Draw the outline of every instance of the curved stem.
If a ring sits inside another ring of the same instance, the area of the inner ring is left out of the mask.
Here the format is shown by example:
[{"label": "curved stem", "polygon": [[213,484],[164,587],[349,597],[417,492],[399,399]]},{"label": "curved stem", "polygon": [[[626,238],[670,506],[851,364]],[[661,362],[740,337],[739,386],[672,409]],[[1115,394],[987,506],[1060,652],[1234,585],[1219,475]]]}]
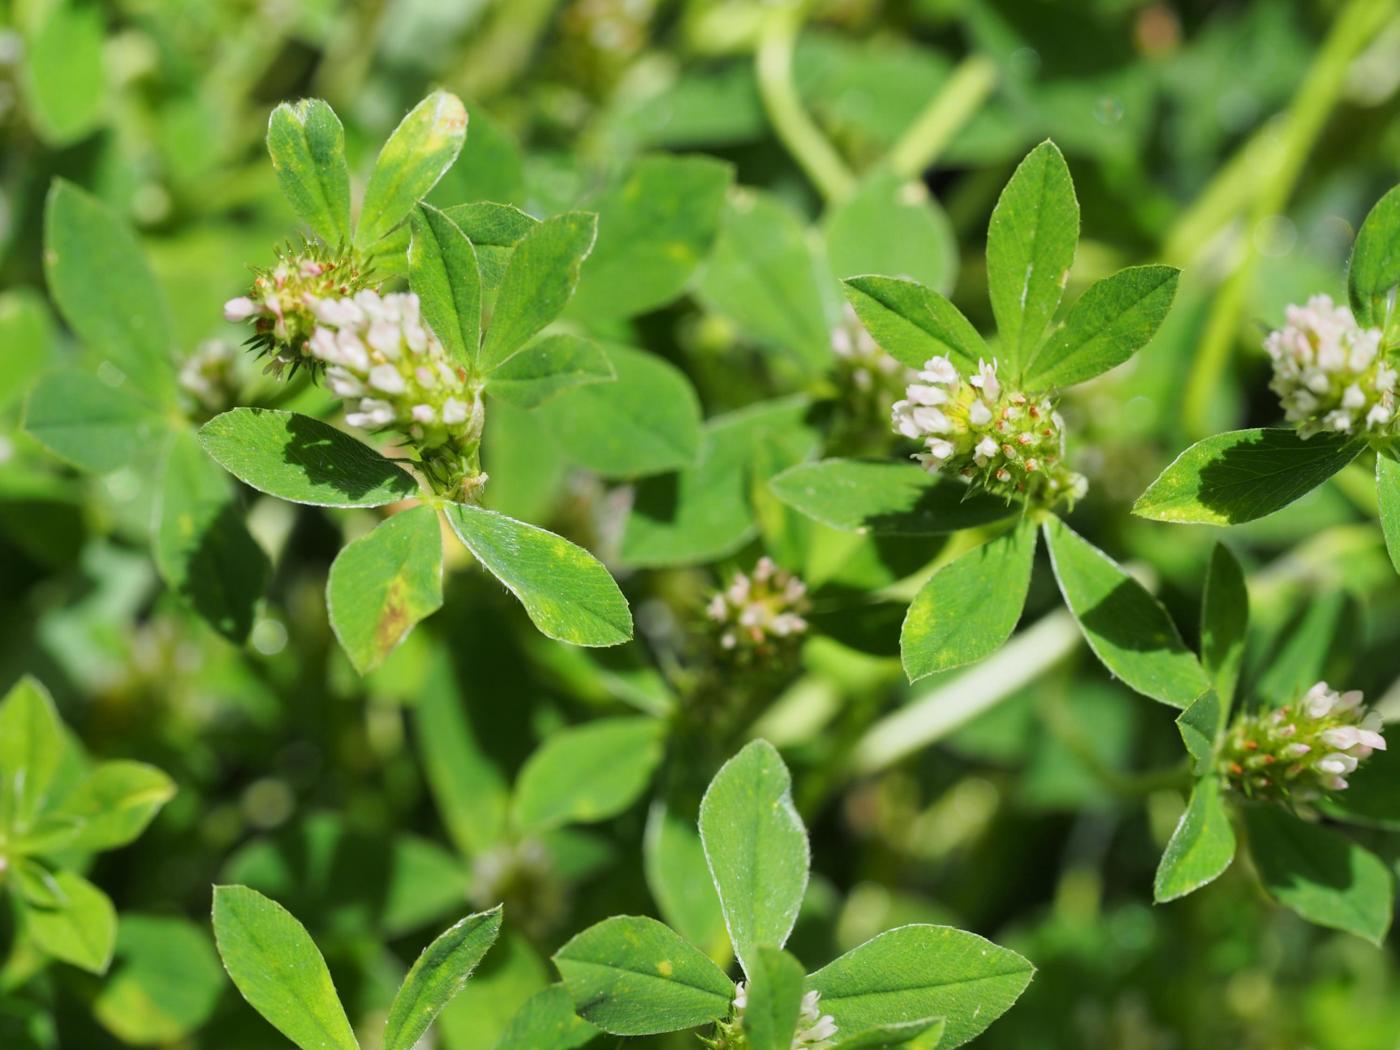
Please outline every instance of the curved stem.
[{"label": "curved stem", "polygon": [[1215,299],[1186,387],[1183,417],[1189,436],[1202,438],[1210,431],[1210,410],[1238,331],[1240,317],[1257,268],[1259,243],[1268,226],[1283,211],[1315,142],[1338,99],[1352,62],[1393,14],[1395,0],[1351,0],[1337,18],[1323,46],[1296,93],[1275,156],[1275,166],[1253,185],[1253,202],[1240,248],[1241,258]]},{"label": "curved stem", "polygon": [[756,55],[756,71],[760,96],[778,137],[828,203],[841,200],[852,192],[855,182],[854,175],[803,107],[793,79],[792,68],[796,37],[806,16],[808,4],[799,1],[775,8],[769,15],[764,26]]},{"label": "curved stem", "polygon": [[956,134],[984,103],[997,83],[998,71],[993,59],[983,55],[971,55],[961,62],[938,93],[934,96],[888,153],[888,164],[894,172],[904,178],[915,178],[931,167]]}]

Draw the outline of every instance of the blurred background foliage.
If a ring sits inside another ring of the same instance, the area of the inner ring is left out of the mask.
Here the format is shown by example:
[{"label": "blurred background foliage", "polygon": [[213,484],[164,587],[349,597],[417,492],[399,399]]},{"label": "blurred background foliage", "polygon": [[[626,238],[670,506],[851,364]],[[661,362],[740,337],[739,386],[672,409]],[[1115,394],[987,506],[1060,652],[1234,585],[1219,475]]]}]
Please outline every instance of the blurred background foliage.
[{"label": "blurred background foliage", "polygon": [[[413,102],[438,85],[461,94],[471,115],[466,148],[429,200],[510,202],[540,217],[578,206],[627,217],[611,190],[649,153],[704,153],[732,164],[737,206],[783,208],[772,246],[850,272],[916,273],[989,328],[981,247],[994,197],[1029,146],[1051,136],[1070,160],[1085,230],[1070,292],[1128,262],[1167,261],[1186,271],[1173,316],[1135,362],[1077,390],[1062,407],[1090,490],[1073,523],[1116,557],[1144,566],[1190,641],[1214,531],[1131,520],[1128,505],[1185,442],[1223,428],[1276,422],[1260,340],[1286,304],[1318,291],[1339,296],[1354,225],[1400,173],[1400,12],[1383,0],[825,0],[794,9],[746,0],[265,0],[9,0],[0,15],[0,685],[35,673],[94,755],[148,760],[171,774],[181,791],[137,845],[102,857],[90,872],[122,912],[117,962],[104,980],[12,953],[0,975],[0,1045],[265,1047],[272,1035],[212,966],[207,921],[211,882],[244,882],[280,898],[324,948],[351,1014],[372,1031],[407,963],[447,919],[504,896],[507,932],[439,1032],[445,1050],[492,1047],[514,1007],[553,978],[547,955],[573,931],[608,914],[657,911],[646,801],[607,823],[516,841],[481,829],[533,750],[561,727],[640,710],[687,724],[683,734],[700,785],[739,737],[761,730],[787,753],[814,836],[814,883],[795,949],[815,964],[899,921],[945,921],[995,937],[1040,967],[1027,996],[981,1040],[984,1047],[1392,1049],[1400,1044],[1400,981],[1394,951],[1311,927],[1269,903],[1239,869],[1187,901],[1152,907],[1152,874],[1183,800],[1158,774],[1181,754],[1170,712],[1118,686],[1065,632],[1045,566],[1036,573],[1019,655],[1035,673],[958,692],[955,673],[906,686],[895,655],[899,615],[939,544],[792,539],[797,526],[756,490],[755,525],[717,556],[629,566],[617,542],[631,487],[578,461],[571,415],[494,410],[488,503],[546,524],[598,552],[620,579],[637,615],[639,639],[621,650],[590,654],[541,639],[494,581],[451,561],[445,607],[369,678],[357,678],[329,632],[322,595],[331,558],[378,513],[327,514],[244,493],[250,529],[273,560],[272,580],[245,646],[230,644],[161,587],[149,553],[150,463],[93,476],[66,467],[22,430],[25,393],[40,372],[90,355],[65,331],[44,291],[42,212],[50,180],[61,176],[95,193],[136,226],[171,304],[180,354],[242,337],[219,313],[294,226],[261,143],[269,109],[283,98],[325,97],[343,118],[357,190],[379,144]],[[1400,712],[1400,610],[1364,466],[1355,465],[1286,511],[1228,534],[1249,573],[1255,626],[1247,677],[1262,694],[1325,676]],[[684,294],[639,313],[613,307],[637,275],[623,270],[582,293],[574,320],[596,336],[657,354],[690,378],[706,417],[801,391],[861,425],[824,428],[829,454],[889,453],[882,406],[860,406],[854,386],[792,361],[837,323],[835,280],[820,279],[814,314],[783,313],[801,294],[726,273],[734,239],[722,228]],[[813,630],[789,669],[715,669],[694,655],[705,594],[767,551],[813,587]],[[722,733],[670,709],[677,679],[698,669],[745,718]],[[852,191],[888,174],[909,213],[849,211]],[[236,355],[231,379],[253,401],[274,395],[251,355]],[[801,137],[814,130],[832,154],[814,159]]]}]

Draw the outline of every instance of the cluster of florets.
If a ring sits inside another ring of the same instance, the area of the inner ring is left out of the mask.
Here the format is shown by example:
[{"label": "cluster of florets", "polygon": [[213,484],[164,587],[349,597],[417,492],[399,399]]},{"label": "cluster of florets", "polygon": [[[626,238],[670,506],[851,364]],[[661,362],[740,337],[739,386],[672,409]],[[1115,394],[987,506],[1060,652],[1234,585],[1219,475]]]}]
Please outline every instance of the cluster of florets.
[{"label": "cluster of florets", "polygon": [[410,439],[437,491],[463,497],[483,485],[486,477],[475,470],[484,416],[480,389],[469,383],[465,372],[453,363],[421,316],[418,297],[410,292],[385,295],[366,289],[349,298],[309,300],[308,308],[317,323],[307,343],[309,354],[323,367],[328,388],[347,402],[347,423],[369,430],[396,430]]},{"label": "cluster of florets", "polygon": [[[802,997],[797,1027],[790,1044],[790,1050],[829,1050],[836,1045],[837,1026],[832,1016],[821,1012],[819,991],[809,990]],[[747,991],[745,983],[741,982],[737,985],[734,1001],[734,1013],[729,1023],[722,1026],[722,1035],[729,1037],[723,1045],[727,1047],[748,1046],[747,1040],[741,1036],[743,1016],[747,1006]]]},{"label": "cluster of florets", "polygon": [[279,250],[277,263],[271,268],[256,271],[249,294],[229,300],[224,307],[224,317],[233,324],[251,320],[255,332],[248,343],[269,358],[265,371],[278,376],[285,369],[316,365],[308,350],[308,343],[318,323],[311,306],[315,301],[349,297],[367,287],[368,275],[351,251],[332,252],[318,242],[307,241],[295,250],[290,246]]},{"label": "cluster of florets", "polygon": [[809,609],[806,585],[798,577],[778,567],[771,558],[764,556],[758,560],[751,573],[737,572],[727,587],[713,595],[705,610],[716,631],[721,649],[742,658],[771,657],[781,648],[792,646],[809,628],[804,615]]},{"label": "cluster of florets", "polygon": [[1302,306],[1288,306],[1285,326],[1270,333],[1263,344],[1273,363],[1272,390],[1279,396],[1288,420],[1296,424],[1300,436],[1306,438],[1321,431],[1393,434],[1396,430],[1396,395],[1397,371],[1381,350],[1382,331],[1359,326],[1349,308],[1336,305],[1328,295],[1315,295]]},{"label": "cluster of florets", "polygon": [[1081,499],[1087,488],[1085,478],[1064,465],[1064,424],[1049,398],[1007,390],[996,376],[996,363],[979,362],[977,374],[964,378],[948,358],[936,357],[929,359],[892,410],[893,425],[900,434],[923,443],[925,450],[913,456],[930,472],[949,472],[1007,499],[1018,498],[1045,504]]},{"label": "cluster of florets", "polygon": [[178,376],[178,383],[181,390],[189,399],[194,410],[202,413],[215,414],[233,406],[236,402],[239,384],[237,373],[238,350],[224,340],[211,340],[200,344],[181,366]]},{"label": "cluster of florets", "polygon": [[1373,751],[1386,749],[1380,713],[1363,707],[1361,691],[1338,692],[1319,681],[1298,701],[1273,710],[1240,716],[1228,732],[1219,760],[1222,773],[1233,788],[1250,798],[1307,800],[1347,788],[1347,778]]}]

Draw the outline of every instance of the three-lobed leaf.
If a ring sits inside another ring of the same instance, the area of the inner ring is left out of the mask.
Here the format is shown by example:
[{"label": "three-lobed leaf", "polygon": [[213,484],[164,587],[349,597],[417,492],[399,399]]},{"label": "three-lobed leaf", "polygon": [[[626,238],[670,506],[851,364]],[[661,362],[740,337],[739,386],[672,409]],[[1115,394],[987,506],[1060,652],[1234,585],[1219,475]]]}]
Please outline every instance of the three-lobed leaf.
[{"label": "three-lobed leaf", "polygon": [[72,834],[61,839],[62,848],[96,852],[118,848],[136,839],[177,791],[175,784],[164,772],[151,765],[131,760],[110,760],[97,765],[62,802],[55,813],[55,818],[65,823],[71,822]]},{"label": "three-lobed leaf", "polygon": [[735,986],[717,965],[668,927],[652,918],[636,916],[615,916],[577,933],[553,957],[579,1015],[603,1031],[622,1036],[650,1035],[692,1028],[718,1020],[729,1011]]},{"label": "three-lobed leaf", "polygon": [[1017,1000],[1032,978],[1035,968],[1022,956],[974,934],[944,926],[908,925],[887,931],[858,946],[811,975],[808,986],[819,992],[821,1009],[832,1016],[841,1032],[859,1032],[886,1024],[944,1018],[945,1028],[939,1048],[956,1048],[979,1035]]},{"label": "three-lobed leaf", "polygon": [[395,502],[416,494],[418,486],[406,471],[358,440],[328,424],[302,414],[279,410],[239,407],[215,417],[203,426],[198,435],[205,450],[230,473],[255,489],[291,502],[332,507],[373,507]]},{"label": "three-lobed leaf", "polygon": [[389,1009],[382,1044],[383,1050],[412,1050],[443,1009],[462,989],[480,961],[495,942],[500,932],[503,909],[498,905],[491,910],[467,916],[444,932],[425,948],[406,975]]},{"label": "three-lobed leaf", "polygon": [[548,531],[489,510],[466,504],[450,504],[446,509],[447,520],[458,537],[486,569],[502,582],[521,602],[534,625],[550,638],[582,646],[611,646],[632,638],[632,618],[628,604],[608,570],[587,551]]},{"label": "three-lobed leaf", "polygon": [[331,106],[321,99],[302,99],[295,102],[279,104],[270,115],[266,139],[267,148],[282,191],[296,213],[322,241],[333,247],[348,244],[350,240],[350,185],[343,127]]},{"label": "three-lobed leaf", "polygon": [[997,650],[1010,636],[1020,618],[1028,591],[1036,545],[1036,526],[1028,516],[1007,533],[963,555],[936,571],[915,595],[903,622],[900,639],[901,661],[911,683],[929,675],[969,664]]},{"label": "three-lobed leaf", "polygon": [[806,829],[792,801],[790,773],[776,749],[763,739],[750,742],[715,774],[700,804],[699,827],[707,863],[717,891],[734,951],[746,973],[752,973],[760,947],[782,948],[795,925],[809,878],[810,850]]},{"label": "three-lobed leaf", "polygon": [[371,531],[343,548],[332,563],[327,582],[327,610],[332,628],[355,669],[363,675],[377,668],[421,621],[442,606],[442,536],[437,513],[431,507],[417,506],[388,518]]},{"label": "three-lobed leaf", "polygon": [[1352,461],[1364,446],[1347,435],[1319,434],[1305,440],[1293,429],[1275,428],[1232,431],[1207,438],[1186,449],[1158,476],[1134,504],[1133,514],[1163,522],[1221,525],[1240,524],[1275,512],[1317,487]]},{"label": "three-lobed leaf", "polygon": [[358,1050],[358,1045],[323,958],[306,929],[282,906],[246,886],[215,886],[212,919],[218,951],[227,972],[246,1001],[286,1037],[303,1050]]},{"label": "three-lobed leaf", "polygon": [[1118,564],[1055,517],[1044,523],[1045,537],[1060,590],[1091,649],[1108,670],[1137,692],[1178,708],[1186,708],[1211,685],[1195,655],[1187,649],[1164,607]]}]

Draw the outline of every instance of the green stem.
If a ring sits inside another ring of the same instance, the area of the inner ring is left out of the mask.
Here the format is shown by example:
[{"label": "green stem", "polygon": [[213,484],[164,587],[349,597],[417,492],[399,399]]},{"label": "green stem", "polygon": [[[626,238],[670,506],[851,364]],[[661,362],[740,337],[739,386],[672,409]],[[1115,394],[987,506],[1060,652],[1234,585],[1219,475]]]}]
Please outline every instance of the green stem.
[{"label": "green stem", "polygon": [[1350,0],[1334,23],[1325,43],[1293,99],[1272,169],[1262,173],[1253,186],[1253,203],[1240,247],[1241,258],[1215,300],[1186,386],[1183,419],[1189,435],[1198,439],[1209,433],[1211,408],[1239,328],[1240,318],[1258,265],[1258,243],[1267,227],[1284,209],[1311,150],[1339,96],[1351,63],[1394,12],[1395,0]]},{"label": "green stem", "polygon": [[761,98],[778,137],[828,203],[845,199],[854,189],[855,177],[803,107],[793,79],[793,57],[797,35],[806,16],[808,3],[796,2],[777,7],[767,16],[756,55],[756,71]]},{"label": "green stem", "polygon": [[462,71],[452,85],[456,92],[468,99],[487,98],[507,87],[526,67],[560,0],[511,0],[496,7],[495,16],[482,32],[473,34],[472,41],[457,67]]},{"label": "green stem", "polygon": [[993,90],[998,80],[998,69],[993,60],[985,55],[971,55],[962,61],[939,92],[934,96],[888,153],[888,164],[894,172],[904,178],[916,178],[931,167],[956,134],[979,109]]}]

